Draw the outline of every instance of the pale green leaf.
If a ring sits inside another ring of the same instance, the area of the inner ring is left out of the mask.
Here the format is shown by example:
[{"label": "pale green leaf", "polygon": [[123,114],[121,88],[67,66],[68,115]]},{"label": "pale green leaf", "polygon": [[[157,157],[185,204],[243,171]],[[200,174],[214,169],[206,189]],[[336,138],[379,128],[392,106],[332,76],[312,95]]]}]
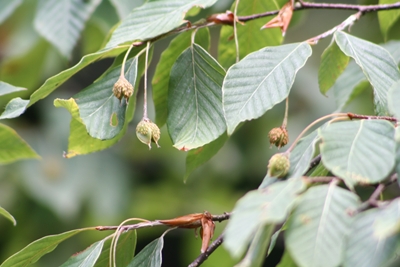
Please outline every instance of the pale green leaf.
[{"label": "pale green leaf", "polygon": [[258,188],[259,189],[263,189],[271,185],[272,184],[277,182],[280,181],[280,178],[272,177],[267,174],[269,173],[267,173],[264,178],[262,182]]},{"label": "pale green leaf", "polygon": [[390,122],[383,120],[360,120],[358,121],[348,121],[329,124],[326,128],[320,131],[322,142],[321,147],[322,162],[332,173],[344,179],[347,185],[351,187],[355,184],[360,183],[376,183],[382,181],[389,175],[393,168],[395,163],[395,151],[394,128]]},{"label": "pale green leaf", "polygon": [[88,248],[87,249],[72,256],[63,264],[59,267],[93,267],[99,257],[103,247],[105,241],[104,239],[102,240],[97,242],[93,244]]},{"label": "pale green leaf", "polygon": [[12,128],[3,124],[0,124],[0,139],[2,143],[0,151],[0,164],[6,164],[11,163],[18,160],[25,159],[39,159],[40,157]]},{"label": "pale green leaf", "polygon": [[390,236],[394,236],[400,233],[400,198],[396,198],[387,205],[382,208],[380,216],[376,218],[374,225],[374,235],[379,238],[389,238]]},{"label": "pale green leaf", "polygon": [[223,114],[222,105],[222,93],[221,89],[225,71],[204,49],[196,44],[193,44],[190,48],[186,49],[179,57],[172,68],[171,73],[168,94],[168,112],[167,125],[170,136],[176,148],[182,150],[188,150],[205,145],[216,139],[226,130],[226,126]]},{"label": "pale green leaf", "polygon": [[395,170],[397,174],[397,181],[400,186],[400,127],[397,127],[395,131],[396,149],[396,163]]},{"label": "pale green leaf", "polygon": [[[182,52],[191,45],[191,38],[192,32],[188,31],[180,34],[172,40],[167,49],[164,50],[157,65],[155,73],[152,82],[152,92],[156,115],[156,124],[160,127],[164,125],[167,119],[168,88],[169,84],[171,70],[174,63]],[[207,51],[209,47],[209,40],[210,38],[208,28],[198,29],[195,38],[195,42],[201,46]]]},{"label": "pale green leaf", "polygon": [[39,0],[34,22],[35,28],[39,33],[57,48],[64,57],[70,58],[73,49],[78,40],[86,22],[97,6],[100,4],[101,0],[89,0],[85,1],[77,0]]},{"label": "pale green leaf", "polygon": [[[378,12],[378,16],[380,28],[383,35],[385,39],[387,39],[389,31],[391,28],[400,17],[400,10],[398,9],[391,9],[393,10],[382,11]],[[398,2],[398,0],[379,0],[379,4],[390,4]]]},{"label": "pale green leaf", "polygon": [[[360,203],[357,195],[348,191],[338,187],[334,184],[317,186],[310,188],[300,199],[297,206],[289,219],[285,235],[285,243],[286,247],[295,261],[299,266],[310,267],[316,266],[333,267],[339,266],[344,252],[345,239],[350,233],[351,223],[353,219],[350,213],[355,210]],[[362,265],[353,265],[357,267]]]},{"label": "pale green leaf", "polygon": [[113,33],[109,42],[107,43],[106,48],[111,48],[124,43],[141,40],[146,40],[170,31],[177,27],[183,23],[184,14],[194,6],[201,6],[204,8],[208,7],[214,4],[217,0],[150,0],[141,6],[133,10],[122,22]]},{"label": "pale green leaf", "polygon": [[202,147],[195,149],[189,151],[186,158],[186,168],[185,172],[184,181],[186,181],[192,172],[197,168],[202,165],[214,156],[223,146],[227,140],[228,139],[226,134],[223,134],[218,138],[210,143],[205,145]]},{"label": "pale green leaf", "polygon": [[393,86],[389,89],[388,96],[388,104],[390,112],[398,119],[400,120],[400,79],[399,81],[393,84]]},{"label": "pale green leaf", "polygon": [[318,76],[318,80],[321,93],[325,95],[328,90],[332,87],[336,80],[342,73],[346,68],[349,62],[349,57],[344,54],[340,49],[337,44],[333,41],[328,48],[326,48],[321,57],[321,63],[319,69]]},{"label": "pale green leaf", "polygon": [[161,267],[162,261],[162,254],[161,254],[163,247],[164,242],[163,240],[163,236],[161,236],[161,237],[154,240],[150,243],[137,254],[127,267],[140,267],[144,266],[149,267]]},{"label": "pale green leaf", "polygon": [[0,266],[1,267],[24,267],[29,266],[38,261],[41,257],[50,252],[54,250],[60,243],[73,236],[81,232],[91,230],[95,230],[95,228],[83,228],[70,231],[60,234],[47,236],[37,240],[31,243],[27,246],[4,261]]},{"label": "pale green leaf", "polygon": [[362,266],[383,266],[392,259],[399,256],[395,253],[399,251],[399,245],[398,241],[400,237],[399,234],[389,236],[377,235],[375,223],[385,212],[378,209],[372,209],[356,215],[351,228],[351,233],[347,239],[347,243],[344,249],[345,254],[343,264],[344,267]]},{"label": "pale green leaf", "polygon": [[264,261],[266,257],[266,253],[268,246],[270,242],[271,236],[274,229],[275,225],[269,225],[261,226],[258,228],[254,238],[252,241],[246,254],[242,261],[234,267],[260,267]]},{"label": "pale green leaf", "polygon": [[26,90],[26,88],[18,87],[12,85],[4,82],[0,81],[0,96],[1,96],[12,93],[20,91]]},{"label": "pale green leaf", "polygon": [[24,113],[29,103],[29,100],[24,100],[19,97],[12,99],[6,106],[6,107],[3,113],[1,114],[0,119],[9,119],[17,117]]},{"label": "pale green leaf", "polygon": [[283,100],[287,97],[292,86],[297,72],[305,63],[312,52],[310,45],[306,43],[295,43],[280,46],[264,48],[258,51],[251,53],[238,63],[232,66],[228,71],[223,84],[223,105],[229,136],[233,133],[235,129],[240,122],[257,118],[261,116],[275,105]]},{"label": "pale green leaf", "polygon": [[276,243],[277,240],[280,234],[283,230],[283,226],[284,227],[283,225],[281,228],[277,230],[274,234],[272,234],[270,242],[267,253],[267,256],[270,255],[270,254],[275,247]]},{"label": "pale green leaf", "polygon": [[[251,53],[267,46],[275,46],[281,44],[283,39],[282,34],[279,28],[265,29],[261,31],[261,27],[274,17],[270,16],[265,18],[249,21],[244,24],[237,23],[237,33],[239,44],[239,51],[240,59]],[[236,62],[236,53],[235,42],[233,36],[233,26],[223,26],[221,29],[220,38],[218,48],[218,60],[223,67],[227,69]],[[239,16],[253,15],[254,13],[267,12],[265,11],[279,10],[288,0],[276,0],[272,1],[256,0],[240,0],[238,7],[237,14]],[[233,3],[231,10],[233,11],[235,3]]]},{"label": "pale green leaf", "polygon": [[233,210],[232,215],[225,230],[224,246],[231,254],[235,258],[240,257],[246,249],[250,241],[254,236],[258,228],[266,224],[274,224],[283,222],[287,216],[297,197],[297,195],[306,187],[301,178],[295,178],[284,181],[277,182],[265,188],[249,192],[237,202]]},{"label": "pale green leaf", "polygon": [[4,1],[0,1],[0,24],[6,20],[23,1],[21,0],[2,0]]},{"label": "pale green leaf", "polygon": [[14,217],[6,210],[2,207],[0,205],[0,215],[1,215],[11,221],[13,223],[14,227],[17,223]]},{"label": "pale green leaf", "polygon": [[114,7],[120,19],[124,19],[132,10],[134,8],[142,4],[146,0],[137,0],[133,1],[131,0],[110,0],[110,2]]},{"label": "pale green leaf", "polygon": [[400,80],[400,72],[396,63],[387,50],[380,46],[356,37],[350,35],[339,31],[335,33],[335,40],[342,51],[348,56],[352,57],[361,68],[374,89],[374,96],[375,108],[378,115],[388,115],[389,113],[387,105],[387,94],[389,89],[396,81]]}]

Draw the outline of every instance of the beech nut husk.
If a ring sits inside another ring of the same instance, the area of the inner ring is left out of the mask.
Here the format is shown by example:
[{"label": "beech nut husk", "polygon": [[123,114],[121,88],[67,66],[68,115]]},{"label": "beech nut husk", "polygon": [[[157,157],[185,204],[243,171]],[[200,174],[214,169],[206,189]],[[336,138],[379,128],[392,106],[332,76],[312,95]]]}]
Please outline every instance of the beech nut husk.
[{"label": "beech nut husk", "polygon": [[151,119],[143,118],[138,124],[136,128],[136,134],[138,139],[143,143],[148,145],[150,150],[151,148],[151,142],[152,142],[156,143],[157,147],[160,147],[158,143],[158,141],[160,138],[160,130],[157,125],[150,120]]},{"label": "beech nut husk", "polygon": [[129,99],[132,95],[134,91],[134,89],[131,83],[122,75],[122,77],[121,75],[115,84],[114,83],[113,90],[113,94],[121,101],[122,97],[126,99],[126,103],[128,103]]},{"label": "beech nut husk", "polygon": [[285,127],[277,127],[272,129],[271,130],[268,135],[269,137],[269,139],[271,146],[273,143],[276,147],[280,148],[284,146],[288,143],[289,139],[288,133]]},{"label": "beech nut husk", "polygon": [[280,153],[273,155],[270,159],[268,165],[268,175],[272,177],[282,178],[283,177],[288,173],[290,166],[290,162],[289,157],[290,156],[285,153]]}]

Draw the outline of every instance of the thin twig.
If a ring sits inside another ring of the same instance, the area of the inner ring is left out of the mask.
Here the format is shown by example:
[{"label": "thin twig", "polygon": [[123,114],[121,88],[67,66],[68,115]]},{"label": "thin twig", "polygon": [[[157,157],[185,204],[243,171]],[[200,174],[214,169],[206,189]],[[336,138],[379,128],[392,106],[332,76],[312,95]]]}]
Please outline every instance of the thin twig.
[{"label": "thin twig", "polygon": [[347,113],[347,115],[351,120],[354,119],[366,119],[373,120],[371,119],[380,120],[385,120],[393,122],[398,122],[398,121],[395,117],[385,116],[379,116],[363,115],[351,113]]},{"label": "thin twig", "polygon": [[302,178],[307,182],[305,183],[328,183],[333,181],[334,180],[339,180],[340,182],[340,178],[332,176],[317,176],[313,177],[306,177]]},{"label": "thin twig", "polygon": [[240,1],[241,0],[237,0],[235,1],[234,16],[233,24],[234,30],[234,34],[236,50],[236,63],[238,63],[240,61],[239,46],[238,38],[237,33],[237,18],[236,20],[237,14],[238,5]]},{"label": "thin twig", "polygon": [[223,242],[223,234],[221,234],[207,249],[205,252],[200,254],[192,263],[187,266],[189,267],[197,267],[201,265]]}]

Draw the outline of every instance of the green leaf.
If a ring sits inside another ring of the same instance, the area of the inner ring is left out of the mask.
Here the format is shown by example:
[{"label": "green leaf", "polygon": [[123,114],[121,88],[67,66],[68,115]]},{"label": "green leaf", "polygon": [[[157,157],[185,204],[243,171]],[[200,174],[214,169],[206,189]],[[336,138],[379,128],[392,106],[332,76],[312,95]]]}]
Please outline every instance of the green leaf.
[{"label": "green leaf", "polygon": [[241,256],[254,236],[258,228],[266,224],[275,224],[283,222],[287,216],[298,194],[306,187],[301,178],[294,178],[285,181],[277,182],[263,189],[249,192],[237,202],[233,210],[232,215],[225,230],[224,247],[231,253],[232,257],[237,258]]},{"label": "green leaf", "polygon": [[266,188],[272,184],[277,182],[280,181],[280,178],[272,177],[267,174],[269,173],[267,173],[264,178],[258,189],[262,189]]},{"label": "green leaf", "polygon": [[266,257],[266,251],[268,246],[270,242],[271,236],[274,229],[275,225],[268,225],[259,227],[257,231],[243,260],[234,267],[260,267],[264,261]]},{"label": "green leaf", "polygon": [[326,169],[324,165],[320,162],[310,173],[308,176],[310,177],[327,176],[329,174],[329,170]]},{"label": "green leaf", "polygon": [[277,266],[278,267],[298,267],[298,266],[294,261],[292,257],[290,255],[287,249],[285,250],[280,262]]},{"label": "green leaf", "polygon": [[[278,28],[261,30],[260,29],[264,24],[274,17],[266,17],[268,18],[259,19],[246,22],[244,25],[237,23],[237,33],[239,44],[239,53],[240,59],[242,59],[249,54],[267,46],[275,46],[281,44],[283,39],[281,31]],[[227,69],[236,62],[236,51],[232,26],[223,26],[221,29],[219,45],[218,46],[218,59],[222,66]],[[238,16],[252,15],[258,12],[263,12],[275,10],[279,10],[288,0],[263,1],[265,0],[241,0],[238,6],[237,13]],[[235,3],[233,3],[231,10],[233,11]]]},{"label": "green leaf", "polygon": [[387,50],[378,45],[372,43],[352,36],[343,32],[339,31],[335,33],[335,39],[339,47],[347,56],[351,56],[362,69],[365,75],[373,87],[374,89],[374,98],[376,113],[379,115],[388,115],[389,113],[387,105],[387,94],[389,89],[396,81],[400,80],[400,73],[397,64]]},{"label": "green leaf", "polygon": [[6,106],[6,107],[3,113],[1,114],[0,119],[8,119],[17,117],[24,113],[28,104],[29,104],[29,100],[24,100],[19,97],[12,99]]},{"label": "green leaf", "polygon": [[57,48],[64,57],[70,58],[73,49],[78,40],[86,22],[95,9],[100,4],[101,0],[89,0],[85,1],[73,0],[39,0],[34,22],[35,28],[39,33]]},{"label": "green leaf", "polygon": [[161,236],[161,237],[154,240],[150,243],[142,250],[137,254],[127,267],[140,267],[144,266],[153,267],[161,267],[162,261],[162,256],[161,252],[163,248],[164,241],[163,240],[163,236]]},{"label": "green leaf", "polygon": [[168,115],[167,122],[168,130],[175,147],[180,150],[188,150],[202,146],[218,138],[226,130],[226,126],[223,114],[222,105],[222,93],[221,89],[225,71],[204,49],[196,44],[193,44],[193,46],[185,50],[179,57],[172,68],[171,73],[168,94]]},{"label": "green leaf", "polygon": [[26,88],[18,87],[12,85],[4,82],[0,81],[0,96],[1,96],[12,93],[26,90]]},{"label": "green leaf", "polygon": [[337,44],[333,41],[328,48],[326,48],[321,57],[321,63],[318,74],[318,80],[321,93],[325,95],[328,90],[332,87],[337,79],[342,73],[346,68],[349,62],[349,57],[344,54],[340,49]]},{"label": "green leaf", "polygon": [[114,7],[120,19],[122,19],[126,17],[132,10],[134,7],[139,5],[140,3],[141,5],[141,1],[122,0],[110,0],[110,2]]},{"label": "green leaf", "polygon": [[17,223],[14,217],[6,210],[2,207],[0,205],[0,215],[4,216],[6,218],[12,222],[15,227]]},{"label": "green leaf", "polygon": [[[338,187],[334,184],[317,186],[310,188],[300,199],[297,206],[289,219],[285,236],[285,243],[286,247],[295,261],[301,266],[305,266],[309,267],[318,266],[333,267],[340,266],[344,251],[345,237],[351,233],[350,230],[352,219],[350,212],[355,210],[360,203],[357,195],[348,191]],[[357,267],[363,265],[353,265]]]},{"label": "green leaf", "polygon": [[212,142],[202,147],[195,149],[189,151],[186,158],[186,169],[184,179],[185,183],[186,182],[191,173],[197,168],[202,165],[214,156],[223,146],[227,140],[228,138],[226,134],[224,134]]},{"label": "green leaf", "polygon": [[6,164],[11,163],[18,160],[25,159],[40,159],[40,157],[13,129],[3,124],[0,124],[0,140],[2,140],[2,143],[0,151],[0,164]]},{"label": "green leaf", "polygon": [[[156,115],[156,124],[160,127],[164,125],[167,119],[167,103],[168,89],[170,77],[170,73],[173,65],[183,51],[191,45],[191,38],[192,32],[187,31],[178,35],[172,40],[167,49],[164,50],[157,65],[155,73],[152,82],[152,92]],[[195,42],[201,46],[206,50],[208,50],[210,37],[208,28],[198,29],[195,38]]]},{"label": "green leaf", "polygon": [[400,79],[398,82],[394,83],[392,87],[389,89],[388,96],[388,104],[390,112],[398,119],[400,120],[400,107],[399,103],[400,97]]},{"label": "green leaf", "polygon": [[23,1],[21,0],[10,0],[6,1],[0,1],[0,24],[6,20]]},{"label": "green leaf", "polygon": [[257,118],[261,116],[275,105],[283,100],[287,97],[292,86],[297,72],[305,63],[312,52],[310,45],[306,43],[295,43],[274,47],[268,47],[250,54],[238,63],[232,66],[228,71],[223,84],[223,104],[228,131],[228,135],[231,135],[240,122]]},{"label": "green leaf", "polygon": [[[400,17],[400,10],[396,9],[391,10],[383,11],[378,12],[378,16],[381,32],[385,39],[387,39],[388,35],[390,29]],[[383,5],[386,4],[390,4],[398,2],[397,0],[379,0],[379,4]]]},{"label": "green leaf", "polygon": [[170,31],[182,24],[185,13],[194,6],[201,6],[205,8],[214,4],[217,0],[150,0],[141,6],[135,9],[122,21],[121,25],[116,28],[111,37],[110,41],[106,44],[106,48],[111,48],[124,43],[141,40],[146,40],[160,35]]},{"label": "green leaf", "polygon": [[395,170],[397,174],[397,181],[400,186],[400,127],[397,127],[395,131],[396,149],[396,163]]},{"label": "green leaf", "polygon": [[63,264],[59,267],[93,267],[99,257],[103,247],[105,241],[104,239],[102,240],[97,242],[93,244],[88,248],[87,249],[72,256]]},{"label": "green leaf", "polygon": [[400,198],[396,198],[387,205],[382,208],[380,216],[376,218],[374,225],[374,235],[379,238],[384,238],[384,239],[389,237],[394,236],[400,233]]},{"label": "green leaf", "polygon": [[376,235],[376,229],[375,222],[386,212],[379,209],[372,209],[356,215],[351,228],[351,235],[348,237],[346,246],[344,249],[345,252],[343,265],[344,267],[363,266],[385,266],[385,263],[390,261],[392,258],[397,257],[396,252],[399,248],[398,241],[400,237],[398,234],[393,236]]},{"label": "green leaf", "polygon": [[0,267],[24,267],[29,266],[38,261],[41,257],[50,252],[54,250],[60,243],[73,236],[81,232],[91,230],[95,230],[95,228],[81,228],[56,235],[52,235],[44,237],[33,242],[21,250],[10,257],[0,265]]},{"label": "green leaf", "polygon": [[361,120],[357,121],[348,121],[328,124],[326,128],[320,131],[322,142],[321,147],[322,162],[330,171],[339,177],[343,178],[347,185],[351,187],[355,184],[360,183],[366,184],[379,182],[383,180],[389,175],[393,168],[395,163],[395,151],[394,128],[390,122],[383,120]]},{"label": "green leaf", "polygon": [[[116,259],[117,266],[127,266],[133,259],[136,246],[137,237],[136,230],[126,232],[122,234],[118,240],[117,248]],[[108,239],[105,243],[102,251],[94,267],[109,267],[109,254],[111,239]]]}]

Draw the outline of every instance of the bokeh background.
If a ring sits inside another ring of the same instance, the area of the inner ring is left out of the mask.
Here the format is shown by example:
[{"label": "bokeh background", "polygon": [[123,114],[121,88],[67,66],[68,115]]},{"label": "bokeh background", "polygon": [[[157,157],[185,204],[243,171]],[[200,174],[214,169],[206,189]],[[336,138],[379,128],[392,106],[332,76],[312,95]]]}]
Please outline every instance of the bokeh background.
[{"label": "bokeh background", "polygon": [[[0,205],[13,214],[19,223],[15,226],[0,216],[0,262],[38,238],[78,228],[101,225],[117,225],[127,218],[166,219],[186,214],[207,211],[217,215],[232,210],[236,201],[248,191],[258,187],[266,173],[268,160],[278,150],[270,147],[267,136],[271,128],[280,126],[284,113],[284,104],[279,104],[259,119],[245,123],[229,140],[214,158],[194,172],[185,184],[183,180],[186,153],[173,148],[165,126],[161,130],[161,148],[150,150],[136,139],[135,128],[141,117],[142,84],[139,89],[137,111],[124,138],[112,148],[93,154],[67,159],[63,158],[63,151],[67,151],[70,116],[66,110],[54,108],[53,101],[57,98],[68,98],[89,85],[111,65],[113,59],[104,59],[89,66],[74,76],[48,97],[31,107],[19,118],[2,122],[14,128],[41,156],[42,160],[26,160],[0,167]],[[87,24],[70,60],[63,59],[59,53],[34,30],[33,21],[37,0],[24,1],[15,13],[0,25],[0,79],[14,85],[29,88],[26,92],[0,97],[1,110],[12,97],[20,96],[25,99],[49,77],[77,63],[82,56],[99,49],[110,28],[118,21],[118,17],[110,3],[104,0]],[[292,141],[312,120],[336,110],[333,97],[320,95],[318,85],[318,71],[321,53],[331,41],[327,38],[314,47],[312,56],[298,74],[290,95],[288,130]],[[351,15],[352,11],[318,10],[308,10],[295,13],[294,19],[285,37],[285,43],[302,41],[319,34],[338,24]],[[163,252],[164,266],[186,266],[199,255],[201,243],[191,230],[175,230],[167,234]],[[41,259],[35,266],[59,266],[72,254],[83,249],[104,237],[106,233],[91,232],[81,234],[62,244],[54,251]],[[351,28],[351,34],[376,42],[383,42],[376,14],[367,14]],[[356,113],[372,114],[372,92],[368,88],[346,109]],[[202,266],[233,266],[234,262],[221,246]],[[162,234],[164,228],[139,229],[137,251]],[[211,8],[200,12],[192,21],[206,17],[212,13],[225,12],[233,3],[229,0],[220,0]],[[148,75],[152,76],[161,53],[167,46],[171,38],[167,38],[156,43]],[[213,27],[211,52],[216,58],[220,27]],[[265,266],[274,266],[280,255],[280,243]],[[216,237],[222,231],[226,223],[216,223]],[[339,1],[348,3],[371,4],[377,1]],[[132,8],[142,4],[143,0],[131,0]],[[154,118],[154,108],[150,103],[150,118]]]}]

